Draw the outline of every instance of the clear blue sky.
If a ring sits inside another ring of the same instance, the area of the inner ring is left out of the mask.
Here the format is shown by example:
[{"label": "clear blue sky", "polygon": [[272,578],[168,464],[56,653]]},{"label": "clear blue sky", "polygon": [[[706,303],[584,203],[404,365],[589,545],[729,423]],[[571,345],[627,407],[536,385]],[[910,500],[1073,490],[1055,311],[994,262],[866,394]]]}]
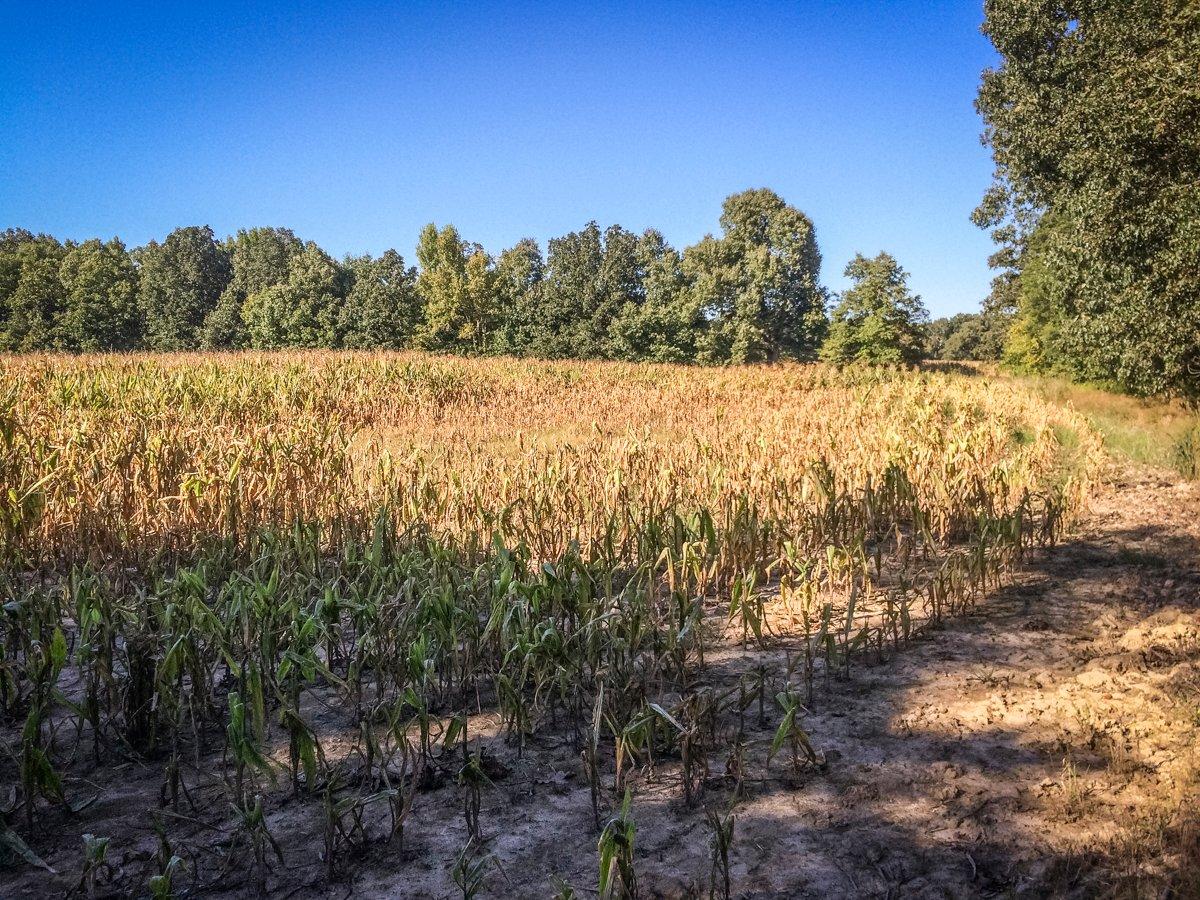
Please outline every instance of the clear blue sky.
[{"label": "clear blue sky", "polygon": [[980,32],[981,0],[861,0],[857,2],[552,4],[314,3],[62,4],[0,1],[0,227],[19,226],[76,239],[117,234],[133,247],[185,224],[211,224],[219,236],[253,225],[285,225],[337,255],[395,247],[411,259],[418,230],[427,221],[450,222],[494,253],[527,235],[543,241],[594,220],[638,230],[655,225],[679,248],[715,230],[723,197],[746,187],[769,186],[813,217],[824,258],[824,281],[836,290],[845,284],[841,271],[853,253],[889,250],[901,260],[934,316],[975,308],[988,289],[990,240],[967,219],[990,179],[991,166],[972,104],[980,71],[995,58]]}]

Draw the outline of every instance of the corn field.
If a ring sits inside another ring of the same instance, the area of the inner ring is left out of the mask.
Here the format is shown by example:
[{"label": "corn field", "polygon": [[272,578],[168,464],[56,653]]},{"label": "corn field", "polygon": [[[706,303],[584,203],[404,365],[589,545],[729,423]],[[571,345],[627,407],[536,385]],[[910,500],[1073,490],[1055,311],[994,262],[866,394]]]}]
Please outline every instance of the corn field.
[{"label": "corn field", "polygon": [[[887,658],[942,621],[977,608],[1035,546],[1053,543],[1083,509],[1099,469],[1099,441],[1081,418],[1006,381],[932,373],[788,365],[707,370],[669,366],[450,359],[414,354],[298,354],[0,358],[0,734],[5,738],[2,854],[33,867],[55,824],[83,814],[92,785],[133,764],[158,786],[146,803],[158,850],[117,880],[105,839],[88,833],[75,871],[54,876],[88,893],[111,881],[124,891],[165,897],[230,889],[239,879],[265,891],[280,886],[287,851],[270,822],[281,803],[304,803],[315,823],[307,839],[327,881],[342,879],[367,847],[399,844],[422,828],[423,794],[452,792],[461,806],[461,849],[452,876],[465,898],[499,877],[487,867],[488,823],[480,809],[496,775],[497,753],[535,754],[549,736],[568,742],[588,790],[601,896],[635,896],[637,793],[656,780],[708,815],[713,832],[712,896],[728,896],[736,802],[749,777],[799,778],[822,767],[821,739],[803,726],[825,683]],[[202,850],[180,835],[183,823],[198,819],[223,838]]]}]

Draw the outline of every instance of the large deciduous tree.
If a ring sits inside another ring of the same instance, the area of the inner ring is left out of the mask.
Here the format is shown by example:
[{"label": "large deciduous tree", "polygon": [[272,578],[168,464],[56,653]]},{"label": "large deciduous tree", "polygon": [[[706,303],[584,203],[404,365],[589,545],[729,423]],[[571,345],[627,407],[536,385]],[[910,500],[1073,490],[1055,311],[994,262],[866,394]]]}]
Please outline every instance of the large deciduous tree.
[{"label": "large deciduous tree", "polygon": [[9,228],[0,233],[0,323],[7,320],[9,298],[16,288],[20,275],[20,264],[17,257],[17,253],[20,247],[35,240],[35,235],[23,228]]},{"label": "large deciduous tree", "polygon": [[524,355],[531,352],[534,330],[541,308],[545,263],[538,243],[533,238],[526,238],[502,252],[496,261],[495,291],[501,321],[494,335],[493,349],[501,354]]},{"label": "large deciduous tree", "polygon": [[251,346],[256,349],[332,347],[336,345],[338,309],[345,294],[344,276],[338,264],[314,243],[308,242],[299,253],[290,258],[286,281],[249,294],[242,308],[242,316]]},{"label": "large deciduous tree", "polygon": [[439,229],[432,222],[421,231],[416,254],[421,267],[417,285],[424,304],[424,317],[418,336],[418,344],[426,349],[484,351],[499,318],[495,285],[496,274],[491,259],[479,245],[464,241],[452,225]]},{"label": "large deciduous tree", "polygon": [[583,229],[549,241],[540,307],[532,328],[531,355],[553,358],[612,358],[615,354],[613,324],[627,303],[640,303],[642,288],[639,278],[637,255],[638,236],[618,226],[611,226],[602,232],[596,222],[590,222]]},{"label": "large deciduous tree", "polygon": [[62,260],[59,273],[63,291],[63,307],[59,318],[58,343],[65,349],[88,352],[133,349],[139,344],[139,321],[137,305],[137,271],[123,243],[117,237],[107,242],[91,239],[68,250]]},{"label": "large deciduous tree", "polygon": [[925,346],[927,355],[931,358],[943,360],[962,360],[997,361],[1001,359],[1008,330],[1008,321],[986,308],[981,313],[961,313],[931,321],[925,331]]},{"label": "large deciduous tree", "polygon": [[407,267],[400,253],[390,249],[378,258],[367,256],[349,260],[347,267],[354,282],[339,313],[338,328],[342,345],[348,348],[366,349],[371,348],[401,349],[409,345],[421,321],[422,309],[416,286],[417,278],[415,268]]},{"label": "large deciduous tree", "polygon": [[79,245],[63,244],[48,235],[34,235],[24,230],[8,230],[0,238],[0,349],[19,351],[66,349],[78,351],[128,350],[138,346],[140,330],[136,299],[138,279],[136,270],[123,244],[116,238],[108,242],[93,239]]},{"label": "large deciduous tree", "polygon": [[1012,304],[1018,309],[1007,356],[1013,361],[1038,370],[1058,370],[1077,378],[1112,382],[1137,394],[1176,394],[1200,401],[1200,6],[1191,0],[987,0],[985,30],[1002,58],[999,68],[985,72],[977,101],[996,164],[996,183],[975,214],[977,224],[992,228],[1003,249],[995,259],[1006,271],[997,305]]},{"label": "large deciduous tree", "polygon": [[234,349],[247,346],[250,340],[243,318],[243,307],[248,297],[285,284],[290,276],[292,260],[304,251],[305,244],[289,229],[260,227],[241,231],[223,243],[231,262],[231,281],[220,297],[216,307],[207,314],[201,333],[201,344],[208,349]]},{"label": "large deciduous tree", "polygon": [[700,311],[687,290],[680,254],[668,244],[662,234],[650,228],[638,238],[634,257],[641,288],[625,303],[613,325],[612,348],[615,356],[622,359],[661,362],[689,362],[695,359],[697,339],[704,327]]},{"label": "large deciduous tree", "polygon": [[202,327],[231,281],[232,269],[229,251],[217,244],[210,226],[177,228],[160,244],[153,241],[138,252],[140,304],[143,318],[143,339],[147,348],[154,350],[177,350],[194,349],[200,346]]},{"label": "large deciduous tree", "polygon": [[895,364],[917,362],[924,353],[924,325],[928,317],[919,297],[907,290],[907,274],[890,254],[882,253],[869,259],[859,254],[846,266],[845,274],[854,284],[842,294],[833,312],[828,337],[821,350],[821,358],[837,363]]},{"label": "large deciduous tree", "polygon": [[59,323],[65,304],[65,292],[60,276],[61,263],[68,249],[51,236],[35,235],[23,230],[9,230],[0,235],[0,349],[10,351],[33,351],[59,348]]},{"label": "large deciduous tree", "polygon": [[733,194],[724,201],[721,219],[723,234],[720,238],[707,237],[684,253],[684,270],[693,291],[693,300],[709,323],[699,354],[705,361],[758,362],[783,358],[814,359],[826,326],[825,305],[826,295],[818,280],[821,261],[811,220],[768,188]]}]

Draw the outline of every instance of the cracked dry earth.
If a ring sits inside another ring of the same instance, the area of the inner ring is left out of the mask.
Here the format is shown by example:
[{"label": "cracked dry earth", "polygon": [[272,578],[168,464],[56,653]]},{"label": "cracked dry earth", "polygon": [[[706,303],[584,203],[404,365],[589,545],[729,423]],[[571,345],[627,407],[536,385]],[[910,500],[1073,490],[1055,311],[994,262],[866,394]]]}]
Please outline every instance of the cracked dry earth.
[{"label": "cracked dry earth", "polygon": [[[779,711],[746,720],[752,745],[730,853],[732,897],[1200,896],[1200,759],[1200,484],[1180,482],[1163,472],[1115,466],[1083,525],[1054,549],[1030,554],[1021,573],[968,616],[929,634],[879,665],[856,664],[849,678],[820,686],[804,725],[826,763],[793,779],[783,758],[765,768],[765,754]],[[579,757],[562,736],[535,734],[522,756],[497,736],[495,716],[472,717],[470,731],[489,756],[494,784],[484,792],[481,818],[489,864],[479,896],[549,897],[558,878],[592,897],[597,877],[596,833]],[[260,887],[278,897],[462,897],[449,872],[465,839],[460,792],[450,778],[420,793],[402,843],[373,841],[330,883],[322,857],[320,805],[276,796],[269,805],[268,824],[286,859]],[[127,767],[105,780],[96,802],[73,817],[48,817],[36,846],[59,876],[31,868],[0,873],[0,897],[61,894],[76,884],[81,833],[109,834],[117,875],[107,892],[114,895],[143,892],[156,842],[144,810],[157,806],[158,772]],[[635,862],[642,897],[708,897],[711,871],[710,832],[701,811],[682,804],[677,761],[662,760],[654,778],[634,776]],[[173,823],[172,840],[189,858],[188,896],[260,897],[256,877],[222,863],[228,812],[214,757],[197,773],[195,818]],[[731,663],[781,669],[782,649],[751,651]],[[729,802],[729,787],[716,777],[704,801],[721,809]],[[327,755],[339,754],[336,715],[322,729]]]}]

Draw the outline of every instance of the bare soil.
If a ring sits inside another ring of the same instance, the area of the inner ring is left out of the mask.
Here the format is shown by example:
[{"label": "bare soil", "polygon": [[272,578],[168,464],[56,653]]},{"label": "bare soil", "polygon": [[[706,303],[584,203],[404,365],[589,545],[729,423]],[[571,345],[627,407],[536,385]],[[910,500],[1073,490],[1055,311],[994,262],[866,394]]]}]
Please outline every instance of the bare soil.
[{"label": "bare soil", "polygon": [[[726,748],[716,748],[701,805],[684,804],[677,757],[632,776],[636,868],[642,897],[709,896],[712,858],[704,805],[737,815],[730,861],[733,897],[1200,896],[1200,487],[1154,470],[1116,467],[1083,526],[1058,547],[1032,555],[1010,585],[988,597],[975,611],[896,654],[820,684],[804,725],[823,762],[794,771],[785,753],[766,765],[766,751],[780,713],[768,699],[761,722],[755,703],[746,711],[747,777],[736,805],[732,778],[724,777]],[[480,896],[552,896],[559,878],[584,896],[595,895],[597,855],[589,786],[565,729],[536,734],[522,751],[499,738],[496,718],[484,714],[470,723],[471,738],[484,746],[492,785],[485,790],[480,818],[489,860]],[[322,804],[279,789],[266,795],[267,822],[284,855],[260,874],[273,897],[462,897],[450,873],[466,839],[461,788],[444,776],[421,792],[402,840],[385,841],[384,810],[367,809],[367,842],[338,861],[331,880],[324,853]],[[158,842],[147,810],[158,806],[161,766],[137,763],[90,769],[81,758],[65,780],[69,797],[96,797],[81,810],[46,809],[30,844],[58,874],[28,866],[0,870],[1,897],[61,895],[79,883],[82,834],[107,835],[112,872],[103,872],[96,895],[144,895]],[[217,754],[188,775],[194,807],[164,818],[174,851],[188,862],[175,890],[191,896],[258,897],[261,879],[248,848],[229,838],[234,826]],[[785,641],[765,651],[728,646],[714,656],[709,679],[717,689],[761,665],[779,669],[787,651]],[[333,707],[322,712],[322,740],[329,758],[338,759],[346,713]],[[618,801],[609,791],[602,801],[611,812]]]}]

